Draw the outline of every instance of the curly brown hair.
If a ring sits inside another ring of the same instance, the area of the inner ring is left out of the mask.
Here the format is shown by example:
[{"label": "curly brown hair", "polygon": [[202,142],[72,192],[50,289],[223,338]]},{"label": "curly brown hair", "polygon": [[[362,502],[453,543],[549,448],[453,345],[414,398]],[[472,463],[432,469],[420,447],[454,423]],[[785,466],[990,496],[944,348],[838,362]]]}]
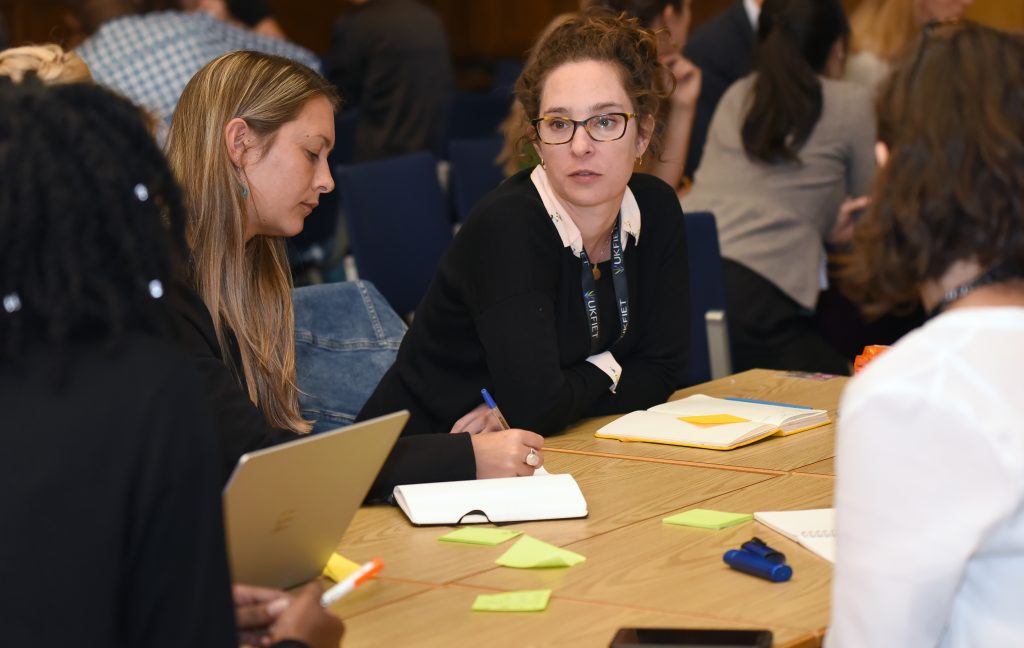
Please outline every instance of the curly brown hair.
[{"label": "curly brown hair", "polygon": [[[663,116],[667,108],[667,100],[674,88],[674,79],[671,73],[658,59],[657,41],[653,32],[643,28],[637,19],[600,8],[592,8],[563,22],[538,42],[516,84],[515,94],[529,119],[539,115],[541,95],[546,79],[553,70],[566,63],[592,60],[612,63],[619,68],[624,89],[632,101],[634,109],[640,116],[653,118],[654,130],[650,135],[649,151],[657,156],[664,125]],[[535,134],[531,129],[525,134],[532,139]]]},{"label": "curly brown hair", "polygon": [[918,301],[921,286],[941,278],[956,261],[975,261],[983,268],[1014,264],[1024,267],[1024,37],[969,23],[928,28],[914,52],[899,65],[878,99],[879,135],[891,150],[889,162],[876,179],[871,206],[856,228],[853,258],[844,275],[845,291],[869,315],[911,309]]}]

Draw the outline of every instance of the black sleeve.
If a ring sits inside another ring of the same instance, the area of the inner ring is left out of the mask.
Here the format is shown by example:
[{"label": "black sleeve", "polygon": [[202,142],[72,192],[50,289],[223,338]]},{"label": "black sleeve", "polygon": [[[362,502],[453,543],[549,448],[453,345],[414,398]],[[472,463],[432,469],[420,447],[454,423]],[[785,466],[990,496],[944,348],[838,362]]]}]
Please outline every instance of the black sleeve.
[{"label": "black sleeve", "polygon": [[124,539],[127,573],[120,575],[125,581],[125,645],[159,647],[198,646],[238,646],[221,510],[221,481],[215,453],[215,439],[206,399],[199,388],[194,370],[184,364],[169,372],[146,411],[149,422],[137,461],[133,488],[125,504],[129,509]]},{"label": "black sleeve", "polygon": [[[689,271],[685,222],[678,199],[669,186],[658,180],[644,192],[636,192],[646,198],[641,211],[648,215],[647,222],[658,226],[657,230],[648,232],[642,244],[652,246],[643,252],[654,252],[657,256],[654,272],[644,275],[645,292],[656,300],[656,308],[645,311],[649,314],[636,330],[641,337],[633,351],[627,356],[616,358],[623,370],[615,395],[607,391],[588,415],[605,415],[644,409],[666,401],[673,391],[682,384],[689,353]],[[644,178],[645,184],[653,179]]]},{"label": "black sleeve", "polygon": [[396,485],[447,481],[471,480],[476,478],[476,464],[470,435],[465,433],[456,434],[432,433],[399,437],[367,496],[367,502],[378,502],[387,500]]},{"label": "black sleeve", "polygon": [[214,331],[212,319],[201,299],[187,287],[177,286],[171,293],[171,304],[176,320],[178,336],[193,364],[204,377],[206,390],[216,428],[224,480],[230,475],[241,456],[247,452],[293,440],[297,437],[295,433],[270,426],[260,410],[255,406],[225,363]]},{"label": "black sleeve", "polygon": [[271,16],[271,12],[266,0],[228,0],[227,4],[230,14],[243,23],[251,27],[255,26],[265,19]]},{"label": "black sleeve", "polygon": [[565,251],[546,217],[535,217],[540,201],[514,194],[506,194],[489,205],[493,213],[475,235],[480,239],[467,246],[471,250],[467,276],[473,278],[468,293],[475,316],[476,331],[482,344],[495,395],[504,414],[512,426],[527,429],[546,436],[560,432],[568,424],[584,416],[611,384],[610,378],[589,362],[580,362],[567,367],[561,367],[555,307]]},{"label": "black sleeve", "polygon": [[349,106],[357,105],[361,99],[365,66],[362,59],[363,48],[360,44],[360,36],[350,16],[342,16],[335,25],[329,50],[323,60],[324,76],[337,87],[345,104]]}]

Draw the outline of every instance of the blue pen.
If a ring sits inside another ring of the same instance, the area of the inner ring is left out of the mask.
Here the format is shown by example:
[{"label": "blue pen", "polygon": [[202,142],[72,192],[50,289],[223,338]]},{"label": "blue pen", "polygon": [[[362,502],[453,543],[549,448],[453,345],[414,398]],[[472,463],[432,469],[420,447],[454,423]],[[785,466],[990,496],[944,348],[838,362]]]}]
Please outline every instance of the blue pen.
[{"label": "blue pen", "polygon": [[480,390],[486,404],[490,409],[492,414],[502,427],[503,430],[507,430],[511,427],[498,408],[494,400],[486,388]]},{"label": "blue pen", "polygon": [[813,408],[809,407],[783,403],[762,400],[734,397],[726,397],[725,400],[757,404],[778,406],[791,408],[808,410]]}]

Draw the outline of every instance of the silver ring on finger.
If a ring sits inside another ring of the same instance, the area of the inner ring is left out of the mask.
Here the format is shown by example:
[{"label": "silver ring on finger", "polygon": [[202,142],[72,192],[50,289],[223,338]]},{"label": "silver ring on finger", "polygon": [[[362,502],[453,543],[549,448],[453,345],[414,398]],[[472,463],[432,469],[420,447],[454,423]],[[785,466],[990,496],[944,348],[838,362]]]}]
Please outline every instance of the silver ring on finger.
[{"label": "silver ring on finger", "polygon": [[531,447],[529,453],[525,456],[524,462],[528,465],[532,467],[536,467],[540,465],[541,461],[540,456],[535,449]]}]

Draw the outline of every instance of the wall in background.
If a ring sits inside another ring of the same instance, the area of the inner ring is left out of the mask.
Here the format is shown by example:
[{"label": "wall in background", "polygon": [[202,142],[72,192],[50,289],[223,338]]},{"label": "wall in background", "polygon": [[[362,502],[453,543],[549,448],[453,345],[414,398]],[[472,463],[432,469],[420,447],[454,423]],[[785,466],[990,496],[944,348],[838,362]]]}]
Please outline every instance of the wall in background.
[{"label": "wall in background", "polygon": [[[521,57],[551,18],[559,13],[576,10],[580,0],[522,0],[515,2],[500,0],[426,0],[441,16],[447,26],[456,65],[460,71],[461,85],[472,87],[480,84],[495,59]],[[63,0],[0,0],[0,10],[13,44],[54,41],[66,44],[74,44],[74,36],[63,22]],[[347,0],[270,0],[270,4],[283,27],[293,40],[319,53],[327,51],[333,22],[350,4]],[[1009,29],[1024,30],[1024,0],[975,0],[968,15],[979,21]],[[693,0],[694,26],[699,24],[735,0]],[[848,10],[853,10],[859,0],[842,0]]]}]

